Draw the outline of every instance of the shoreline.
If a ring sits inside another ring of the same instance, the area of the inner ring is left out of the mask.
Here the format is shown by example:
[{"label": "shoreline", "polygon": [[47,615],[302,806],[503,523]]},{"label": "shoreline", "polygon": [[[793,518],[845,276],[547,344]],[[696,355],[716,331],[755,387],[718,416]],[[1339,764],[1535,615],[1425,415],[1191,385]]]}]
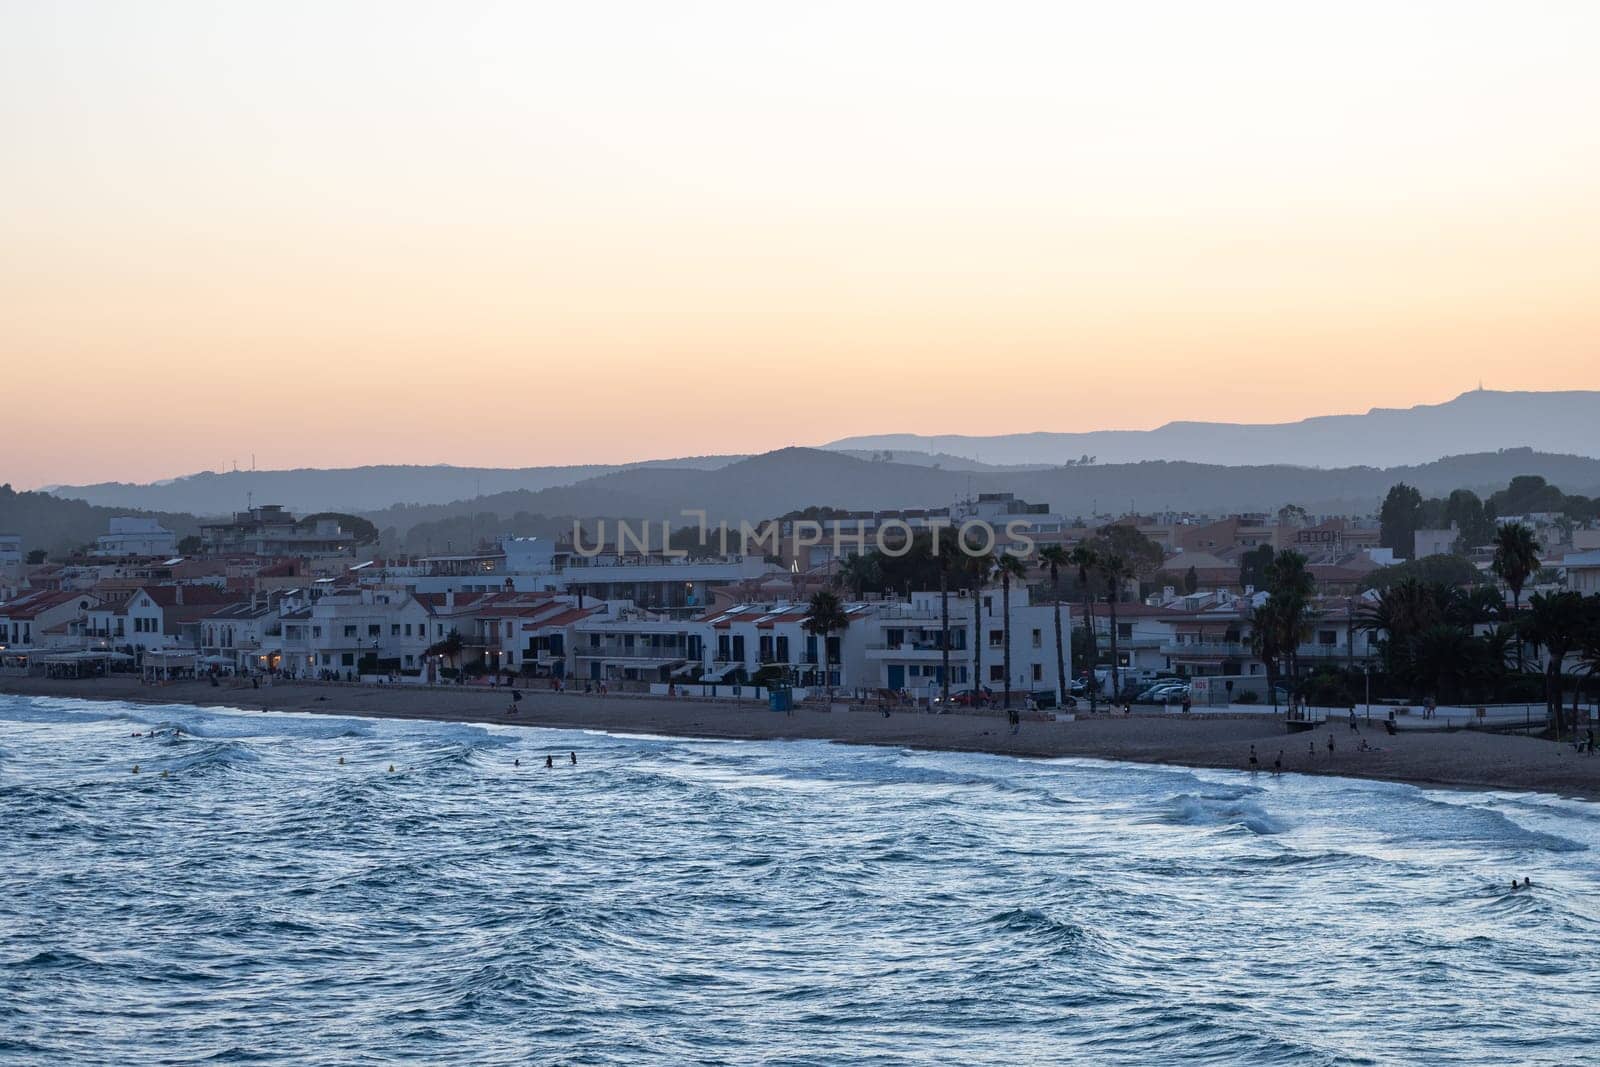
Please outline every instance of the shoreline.
[{"label": "shoreline", "polygon": [[[1255,745],[1261,770],[1269,772],[1281,751],[1284,772],[1399,782],[1420,786],[1550,793],[1590,801],[1600,800],[1600,757],[1577,754],[1569,745],[1518,736],[1464,731],[1403,731],[1393,738],[1371,728],[1356,736],[1340,723],[1308,733],[1287,734],[1281,719],[1266,716],[1181,718],[1168,714],[1101,715],[1062,722],[1025,720],[1019,733],[1012,736],[1002,714],[928,714],[905,708],[885,718],[875,711],[832,712],[800,707],[789,716],[757,706],[637,696],[606,696],[527,690],[515,716],[505,715],[505,689],[412,688],[318,683],[281,683],[265,688],[184,680],[154,688],[120,678],[70,680],[0,677],[0,695],[37,696],[156,705],[176,704],[380,718],[498,724],[738,740],[814,740],[1039,758],[1076,757],[1212,769],[1248,770],[1249,748]],[[1356,750],[1361,738],[1378,747],[1372,752]],[[1331,733],[1337,749],[1330,755],[1325,744]]]}]

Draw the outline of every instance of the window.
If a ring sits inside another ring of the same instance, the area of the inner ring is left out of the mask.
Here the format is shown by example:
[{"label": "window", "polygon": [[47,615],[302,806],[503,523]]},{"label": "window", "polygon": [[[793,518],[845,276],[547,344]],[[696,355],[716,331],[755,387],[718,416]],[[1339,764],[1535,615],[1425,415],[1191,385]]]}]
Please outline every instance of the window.
[{"label": "window", "polygon": [[347,638],[355,638],[357,635],[357,627],[354,625],[345,625],[343,628],[343,636]]},{"label": "window", "polygon": [[312,638],[322,638],[322,627],[319,625],[314,625],[312,628]]},{"label": "window", "polygon": [[354,653],[347,653],[349,652],[341,654],[341,665],[347,667],[354,666]]},{"label": "window", "polygon": [[1038,649],[1042,647],[1042,631],[1036,628],[1031,631],[1032,647]]},{"label": "window", "polygon": [[1131,639],[1133,627],[1131,623],[1124,623],[1118,622],[1118,635],[1119,639]]},{"label": "window", "polygon": [[1043,676],[1041,664],[1036,663],[1032,665],[1032,680],[1037,683],[1042,681]]},{"label": "window", "polygon": [[411,623],[406,623],[404,626],[404,634],[407,638],[413,636]]},{"label": "window", "polygon": [[989,631],[989,643],[990,647],[1001,647],[1004,642],[1004,632],[1001,628]]},{"label": "window", "polygon": [[381,624],[369,624],[367,630],[368,637],[376,637],[380,636],[381,630]]},{"label": "window", "polygon": [[990,665],[990,681],[1002,683],[1005,681],[1003,665]]},{"label": "window", "polygon": [[398,637],[400,634],[400,624],[391,624],[391,628],[390,637]]},{"label": "window", "polygon": [[1318,637],[1319,644],[1326,646],[1333,646],[1337,644],[1337,631],[1333,630],[1320,630]]}]

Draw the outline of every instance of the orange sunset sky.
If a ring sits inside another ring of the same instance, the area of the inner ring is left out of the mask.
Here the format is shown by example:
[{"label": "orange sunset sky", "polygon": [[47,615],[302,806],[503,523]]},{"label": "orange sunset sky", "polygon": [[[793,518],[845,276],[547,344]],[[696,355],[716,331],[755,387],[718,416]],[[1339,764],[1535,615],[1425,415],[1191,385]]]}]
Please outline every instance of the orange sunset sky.
[{"label": "orange sunset sky", "polygon": [[1105,4],[757,3],[49,3],[0,4],[0,479],[21,488],[57,482],[142,480],[219,467],[451,462],[511,466],[761,450],[871,431],[992,432],[1150,427],[1174,418],[1266,421],[1441,400],[1471,388],[1600,388],[1600,3]]}]

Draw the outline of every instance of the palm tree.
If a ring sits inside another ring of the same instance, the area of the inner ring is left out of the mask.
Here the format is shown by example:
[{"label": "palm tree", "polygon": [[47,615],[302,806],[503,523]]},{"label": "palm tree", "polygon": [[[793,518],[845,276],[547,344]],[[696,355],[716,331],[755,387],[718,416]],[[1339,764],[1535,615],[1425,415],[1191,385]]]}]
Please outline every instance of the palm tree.
[{"label": "palm tree", "polygon": [[[1539,568],[1541,562],[1536,541],[1530,528],[1520,523],[1504,523],[1497,528],[1494,541],[1493,571],[1511,591],[1513,596],[1513,618],[1520,612],[1520,595],[1528,578]],[[1522,647],[1518,644],[1517,663],[1519,672],[1524,669]]]},{"label": "palm tree", "polygon": [[1112,700],[1117,700],[1120,695],[1120,672],[1118,646],[1118,627],[1116,609],[1123,585],[1134,573],[1124,556],[1113,552],[1101,556],[1098,561],[1098,571],[1106,583],[1111,660]]},{"label": "palm tree", "polygon": [[931,542],[931,548],[937,553],[940,590],[941,622],[941,692],[942,706],[947,712],[950,706],[950,690],[951,680],[950,649],[949,582],[952,573],[962,565],[957,536],[946,527],[938,532],[937,541]]},{"label": "palm tree", "polygon": [[1095,712],[1098,692],[1098,683],[1095,673],[1097,662],[1097,645],[1093,615],[1093,578],[1099,568],[1099,557],[1094,547],[1086,543],[1080,543],[1074,547],[1068,556],[1068,561],[1076,568],[1083,604],[1086,650],[1086,659],[1089,669],[1088,689],[1090,697],[1091,712]]},{"label": "palm tree", "polygon": [[457,661],[464,649],[464,642],[458,630],[452,627],[447,636],[425,649],[424,655],[444,657],[450,661],[452,668],[456,666]]},{"label": "palm tree", "polygon": [[1531,598],[1529,615],[1518,623],[1519,634],[1526,642],[1544,649],[1547,658],[1544,670],[1548,720],[1554,736],[1558,739],[1562,736],[1564,723],[1561,705],[1563,663],[1568,653],[1574,650],[1584,638],[1588,622],[1589,608],[1580,594],[1568,591],[1554,594],[1536,594]]},{"label": "palm tree", "polygon": [[1276,602],[1274,614],[1279,627],[1280,653],[1287,656],[1292,688],[1297,692],[1299,684],[1299,645],[1310,625],[1310,602],[1315,586],[1307,567],[1306,556],[1291,550],[1281,550],[1267,568],[1269,599]]},{"label": "palm tree", "polygon": [[1058,687],[1057,700],[1058,706],[1064,706],[1068,693],[1061,610],[1060,583],[1060,569],[1069,565],[1069,556],[1064,547],[1057,543],[1040,548],[1037,558],[1048,568],[1053,602],[1056,653],[1058,672]]},{"label": "palm tree", "polygon": [[813,595],[809,603],[807,615],[802,625],[806,632],[817,636],[821,639],[823,674],[831,699],[832,689],[829,670],[831,663],[828,641],[831,635],[847,628],[850,620],[836,594],[826,590],[821,590]]},{"label": "palm tree", "polygon": [[1277,681],[1281,651],[1279,636],[1282,629],[1277,614],[1278,605],[1269,598],[1251,610],[1249,638],[1252,654],[1264,664],[1273,707],[1276,712],[1278,704],[1277,693]]},{"label": "palm tree", "polygon": [[852,552],[843,562],[833,580],[834,587],[848,588],[855,598],[863,597],[866,588],[878,585],[881,581],[881,571],[875,553],[864,555]]},{"label": "palm tree", "polygon": [[973,590],[973,630],[972,651],[973,673],[971,689],[975,701],[979,690],[982,686],[982,634],[981,596],[983,588],[988,584],[994,573],[995,559],[992,553],[967,555],[965,569]]},{"label": "palm tree", "polygon": [[1013,578],[1026,580],[1027,569],[1019,557],[1008,552],[1002,552],[995,557],[994,571],[1000,577],[1002,589],[1003,635],[1004,706],[1008,711],[1011,706],[1011,635],[1010,586]]}]

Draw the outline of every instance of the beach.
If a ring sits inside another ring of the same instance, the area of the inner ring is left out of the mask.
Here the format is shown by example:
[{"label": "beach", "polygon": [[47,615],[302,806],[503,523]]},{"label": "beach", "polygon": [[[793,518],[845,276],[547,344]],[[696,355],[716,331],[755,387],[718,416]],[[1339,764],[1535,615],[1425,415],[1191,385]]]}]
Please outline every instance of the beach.
[{"label": "beach", "polygon": [[[1253,745],[1263,772],[1270,772],[1281,752],[1283,772],[1355,777],[1428,785],[1544,792],[1600,800],[1600,757],[1576,753],[1571,746],[1528,737],[1467,731],[1405,731],[1390,737],[1374,724],[1355,734],[1340,720],[1312,732],[1288,734],[1281,720],[1270,716],[1182,716],[1170,713],[1082,714],[1070,722],[1028,718],[1013,735],[1002,713],[935,715],[899,708],[886,717],[874,709],[829,712],[810,705],[786,714],[758,706],[697,700],[525,690],[515,716],[507,716],[508,691],[487,687],[427,688],[284,682],[260,690],[230,679],[215,687],[203,679],[152,686],[121,678],[70,680],[2,678],[0,693],[157,704],[169,703],[325,714],[599,730],[613,733],[763,740],[803,739],[1038,758],[1073,757],[1246,770]],[[1357,750],[1363,737],[1375,751]],[[1326,748],[1331,733],[1336,750]]]}]

